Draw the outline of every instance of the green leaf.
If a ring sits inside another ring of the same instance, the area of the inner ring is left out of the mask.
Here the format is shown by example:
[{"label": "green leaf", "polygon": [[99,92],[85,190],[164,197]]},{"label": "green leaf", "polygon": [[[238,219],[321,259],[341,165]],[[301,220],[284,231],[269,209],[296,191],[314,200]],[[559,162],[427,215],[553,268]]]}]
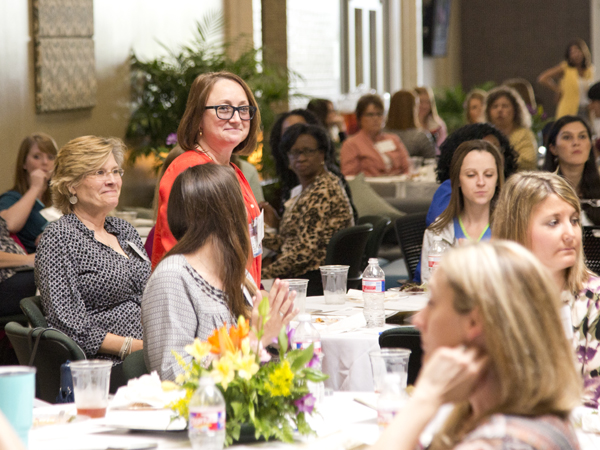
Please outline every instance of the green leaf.
[{"label": "green leaf", "polygon": [[318,370],[310,368],[307,368],[303,371],[307,380],[314,382],[319,382],[327,380],[330,376]]},{"label": "green leaf", "polygon": [[296,359],[291,363],[291,369],[294,373],[303,368],[312,358],[314,354],[314,349],[313,343],[307,348],[298,352]]},{"label": "green leaf", "polygon": [[288,339],[285,327],[282,326],[279,333],[278,338],[279,349],[280,359],[283,360],[287,351],[288,347]]}]

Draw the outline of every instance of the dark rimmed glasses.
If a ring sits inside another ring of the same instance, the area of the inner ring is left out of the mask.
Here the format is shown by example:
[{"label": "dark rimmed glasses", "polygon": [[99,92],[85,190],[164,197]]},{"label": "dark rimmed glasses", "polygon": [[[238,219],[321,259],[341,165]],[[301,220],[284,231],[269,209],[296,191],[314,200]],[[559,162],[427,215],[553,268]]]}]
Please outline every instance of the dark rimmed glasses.
[{"label": "dark rimmed glasses", "polygon": [[205,109],[214,109],[218,118],[222,120],[230,120],[237,111],[241,120],[249,121],[253,118],[256,112],[257,108],[253,106],[247,105],[237,107],[230,105],[217,105],[215,106],[206,106]]}]

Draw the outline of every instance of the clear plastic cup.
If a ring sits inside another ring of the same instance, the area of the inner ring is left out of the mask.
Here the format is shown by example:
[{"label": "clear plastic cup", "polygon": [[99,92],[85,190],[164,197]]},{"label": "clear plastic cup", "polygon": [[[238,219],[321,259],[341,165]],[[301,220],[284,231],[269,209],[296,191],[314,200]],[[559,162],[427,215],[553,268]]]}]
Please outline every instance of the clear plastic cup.
[{"label": "clear plastic cup", "polygon": [[319,268],[321,272],[325,303],[326,304],[344,304],[346,300],[347,284],[347,279],[349,266],[345,265],[326,265]]},{"label": "clear plastic cup", "polygon": [[105,416],[108,405],[108,400],[110,377],[112,362],[105,360],[86,360],[71,362],[70,366],[72,374],[74,391],[75,403],[78,415],[88,416],[92,418],[100,418]]},{"label": "clear plastic cup", "polygon": [[33,367],[19,366],[2,366],[0,369],[0,410],[5,416],[27,449],[28,443],[28,437],[29,431],[32,425],[33,413],[33,402],[35,395],[35,383],[36,369]]},{"label": "clear plastic cup", "polygon": [[305,314],[305,307],[307,290],[308,280],[306,279],[284,279],[284,281],[289,283],[289,292],[296,291],[296,297],[294,301],[294,307],[299,309],[299,314]]},{"label": "clear plastic cup", "polygon": [[386,348],[369,352],[372,367],[374,386],[375,392],[382,392],[385,382],[387,374],[396,374],[399,376],[400,388],[405,390],[407,385],[407,378],[408,366],[411,350],[402,348]]}]

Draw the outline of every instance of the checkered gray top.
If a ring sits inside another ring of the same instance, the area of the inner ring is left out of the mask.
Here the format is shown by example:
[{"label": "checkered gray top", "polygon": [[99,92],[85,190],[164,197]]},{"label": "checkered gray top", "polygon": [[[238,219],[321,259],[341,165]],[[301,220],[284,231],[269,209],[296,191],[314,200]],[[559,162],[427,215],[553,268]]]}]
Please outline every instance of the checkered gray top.
[{"label": "checkered gray top", "polygon": [[151,371],[156,370],[162,380],[174,380],[177,374],[182,372],[170,350],[178,352],[188,363],[192,357],[185,352],[184,347],[192,343],[195,338],[206,340],[214,331],[225,323],[232,324],[234,319],[227,304],[226,295],[223,291],[212,286],[194,270],[183,255],[173,255],[163,260],[157,267],[150,278],[144,292],[142,307],[142,317],[144,336],[144,355],[147,368]]}]

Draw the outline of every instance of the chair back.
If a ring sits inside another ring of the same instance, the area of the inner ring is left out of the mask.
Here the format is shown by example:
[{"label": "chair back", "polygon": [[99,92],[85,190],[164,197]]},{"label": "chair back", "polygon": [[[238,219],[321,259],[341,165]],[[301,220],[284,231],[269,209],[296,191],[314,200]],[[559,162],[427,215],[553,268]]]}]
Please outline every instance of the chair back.
[{"label": "chair back", "polygon": [[126,357],[123,362],[123,375],[127,381],[131,379],[137,378],[150,372],[147,370],[144,358],[143,350],[139,350],[134,352],[133,352]]},{"label": "chair back", "polygon": [[600,274],[600,227],[596,226],[586,226],[582,228],[582,239],[585,261],[588,268],[596,274]]},{"label": "chair back", "polygon": [[395,223],[395,228],[399,243],[410,280],[414,279],[415,270],[421,258],[421,254],[423,239],[426,228],[426,217],[427,213],[410,214],[397,219]]},{"label": "chair back", "polygon": [[14,321],[6,325],[5,331],[16,353],[20,364],[36,367],[36,398],[55,404],[60,386],[60,366],[68,360],[73,361],[86,359],[85,353],[73,340],[60,331],[50,328],[27,328]]},{"label": "chair back", "polygon": [[363,271],[367,267],[369,258],[375,258],[378,256],[379,250],[385,234],[392,221],[389,217],[376,215],[370,215],[366,216],[363,216],[358,219],[358,225],[366,224],[370,224],[373,226],[373,230],[368,239],[366,245],[362,263],[362,267]]},{"label": "chair back", "polygon": [[25,315],[26,316],[30,326],[34,328],[40,327],[47,328],[48,324],[42,311],[41,296],[33,296],[31,297],[23,298],[20,302],[20,306]]},{"label": "chair back", "polygon": [[380,348],[404,348],[412,350],[409,359],[407,384],[414,384],[420,370],[423,353],[421,347],[420,332],[414,327],[411,326],[407,327],[403,326],[386,330],[380,334],[379,339]]},{"label": "chair back", "polygon": [[350,265],[348,273],[348,281],[347,285],[348,289],[355,289],[359,288],[362,277],[362,262],[368,238],[373,229],[372,224],[364,224],[346,228],[339,231],[333,235],[327,247],[327,251],[324,265]]}]

